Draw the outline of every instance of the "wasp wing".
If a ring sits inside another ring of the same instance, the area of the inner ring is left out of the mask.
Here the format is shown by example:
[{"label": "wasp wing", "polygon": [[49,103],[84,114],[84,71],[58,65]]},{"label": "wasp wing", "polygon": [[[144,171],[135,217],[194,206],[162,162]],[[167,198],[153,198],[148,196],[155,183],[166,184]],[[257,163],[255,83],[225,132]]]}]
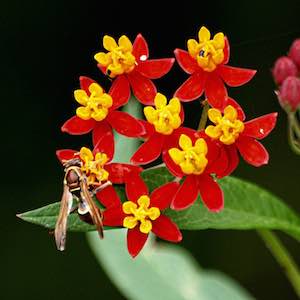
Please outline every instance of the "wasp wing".
[{"label": "wasp wing", "polygon": [[82,201],[86,201],[86,204],[88,208],[93,222],[97,229],[100,238],[102,238],[104,237],[103,233],[103,229],[102,214],[100,210],[96,205],[93,200],[89,191],[88,188],[87,184],[85,180],[82,180],[80,183],[81,192],[82,196]]},{"label": "wasp wing", "polygon": [[64,185],[64,189],[61,201],[60,209],[58,218],[55,227],[55,232],[54,230],[56,245],[58,250],[62,251],[65,249],[66,239],[67,225],[68,215],[69,215],[72,208],[73,201],[73,197],[71,192],[69,191],[69,187],[66,185]]}]

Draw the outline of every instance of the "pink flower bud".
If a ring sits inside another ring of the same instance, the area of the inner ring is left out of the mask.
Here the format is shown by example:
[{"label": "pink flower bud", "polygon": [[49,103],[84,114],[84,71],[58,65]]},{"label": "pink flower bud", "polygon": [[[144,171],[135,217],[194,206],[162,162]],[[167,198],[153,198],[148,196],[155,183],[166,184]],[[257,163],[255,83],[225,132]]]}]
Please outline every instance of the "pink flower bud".
[{"label": "pink flower bud", "polygon": [[292,44],[289,51],[289,56],[298,67],[300,67],[300,39],[296,39]]},{"label": "pink flower bud", "polygon": [[299,107],[300,103],[300,79],[296,77],[292,76],[290,76],[284,80],[277,95],[278,95],[278,99],[282,107],[289,110],[294,111]]},{"label": "pink flower bud", "polygon": [[288,76],[297,76],[298,72],[297,67],[293,61],[288,57],[286,56],[282,56],[276,60],[274,67],[272,71],[273,76],[276,83],[280,85]]}]

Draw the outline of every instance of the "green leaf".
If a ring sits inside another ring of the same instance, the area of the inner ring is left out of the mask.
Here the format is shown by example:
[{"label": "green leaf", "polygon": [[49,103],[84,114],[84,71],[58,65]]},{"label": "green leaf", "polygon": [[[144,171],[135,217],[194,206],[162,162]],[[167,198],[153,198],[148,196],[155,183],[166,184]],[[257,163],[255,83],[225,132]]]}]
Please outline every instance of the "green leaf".
[{"label": "green leaf", "polygon": [[[285,232],[300,241],[300,217],[295,213],[281,200],[267,191],[254,184],[232,177],[227,177],[219,181],[225,196],[225,207],[223,211],[219,213],[210,213],[199,198],[193,206],[186,210],[178,212],[169,209],[165,213],[173,219],[181,229],[195,230],[210,229],[277,229]],[[54,228],[58,212],[59,202],[42,208],[19,215],[24,220],[50,228]],[[164,167],[144,171],[142,175],[151,191],[156,187],[174,179]],[[86,232],[94,229],[93,226],[88,225],[79,220],[76,214],[72,214],[69,220],[69,230],[76,231]],[[125,199],[124,190],[121,186],[116,188],[122,199]]]},{"label": "green leaf", "polygon": [[175,300],[192,300],[196,299],[215,300],[220,299],[243,300],[248,300],[253,299],[246,291],[230,278],[220,272],[201,270],[196,261],[188,253],[178,246],[157,244],[153,239],[148,240],[147,243],[137,258],[133,259],[130,257],[126,248],[126,231],[122,229],[112,231],[105,239],[100,241],[98,236],[93,233],[88,234],[88,240],[93,251],[97,259],[113,282],[127,299],[136,300],[150,300],[154,299]]}]

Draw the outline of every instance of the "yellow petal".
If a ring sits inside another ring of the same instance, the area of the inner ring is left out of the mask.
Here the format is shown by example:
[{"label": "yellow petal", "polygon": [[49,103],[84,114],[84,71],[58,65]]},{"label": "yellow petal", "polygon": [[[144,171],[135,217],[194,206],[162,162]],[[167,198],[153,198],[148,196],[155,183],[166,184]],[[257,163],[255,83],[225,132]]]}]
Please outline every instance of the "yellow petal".
[{"label": "yellow petal", "polygon": [[196,160],[195,158],[195,164],[197,169],[200,170],[204,171],[204,170],[207,165],[208,161],[204,154],[202,154],[198,156]]},{"label": "yellow petal", "polygon": [[208,116],[210,120],[211,121],[216,124],[218,124],[220,119],[222,118],[222,116],[221,112],[217,109],[212,108],[208,110]]},{"label": "yellow petal", "polygon": [[207,145],[206,141],[202,138],[200,138],[196,140],[195,147],[195,152],[198,154],[202,153],[206,155],[208,151]]},{"label": "yellow petal", "polygon": [[180,165],[182,172],[184,172],[185,174],[189,174],[188,175],[193,173],[195,169],[193,165],[190,161],[186,161],[180,164]]},{"label": "yellow petal", "polygon": [[127,216],[129,217],[125,217],[123,221],[123,226],[130,229],[134,228],[137,224],[138,223],[136,218],[131,216]]},{"label": "yellow petal", "polygon": [[184,150],[187,150],[192,147],[192,141],[187,135],[183,134],[181,134],[179,139],[179,143],[180,147]]},{"label": "yellow petal", "polygon": [[80,118],[84,120],[89,120],[91,117],[91,112],[90,108],[82,106],[76,109],[76,115]]},{"label": "yellow petal", "polygon": [[147,220],[142,220],[139,228],[142,233],[148,234],[152,229],[152,225],[151,221]]},{"label": "yellow petal", "polygon": [[232,122],[234,122],[237,118],[237,111],[233,106],[229,105],[224,109],[224,118],[228,119],[229,120]]},{"label": "yellow petal", "polygon": [[94,159],[94,156],[91,150],[85,147],[82,147],[80,151],[80,157],[82,160],[86,162]]},{"label": "yellow petal", "polygon": [[157,113],[155,109],[152,106],[148,106],[144,108],[144,114],[148,122],[152,124],[157,120]]},{"label": "yellow petal", "polygon": [[175,129],[179,128],[182,122],[180,116],[178,115],[176,115],[171,118],[170,119],[169,125],[173,128],[171,129]]},{"label": "yellow petal", "polygon": [[189,39],[187,43],[187,46],[189,54],[194,58],[196,58],[199,52],[200,48],[198,42],[194,39]]},{"label": "yellow petal", "polygon": [[154,100],[155,105],[157,109],[160,109],[166,106],[167,104],[167,99],[163,94],[159,93],[157,93]]},{"label": "yellow petal", "polygon": [[111,71],[112,75],[120,75],[124,73],[124,70],[121,64],[117,63],[118,64],[110,64],[107,69],[107,70]]},{"label": "yellow petal", "polygon": [[105,171],[107,170],[102,169],[100,174],[99,179],[97,176],[98,181],[102,182],[103,181],[107,181],[109,176],[109,172]]},{"label": "yellow petal", "polygon": [[112,36],[105,35],[103,38],[103,44],[104,48],[108,51],[111,51],[118,47],[118,46],[114,38],[110,37]]},{"label": "yellow petal", "polygon": [[148,216],[151,220],[155,220],[160,216],[160,212],[159,208],[155,207],[151,207],[148,211]]},{"label": "yellow petal", "polygon": [[148,208],[150,204],[150,199],[147,195],[143,195],[138,199],[137,203],[141,206],[145,208]]},{"label": "yellow petal", "polygon": [[213,40],[213,42],[212,43],[216,50],[217,49],[224,49],[225,43],[224,35],[221,31],[220,33],[215,34]]},{"label": "yellow petal", "polygon": [[223,50],[219,50],[221,49],[217,50],[215,54],[212,57],[213,60],[215,64],[219,64],[222,63],[223,59],[224,61],[224,54]]},{"label": "yellow petal", "polygon": [[230,145],[234,143],[235,142],[235,138],[234,135],[230,134],[231,135],[223,135],[220,137],[220,141],[226,145]]},{"label": "yellow petal", "polygon": [[108,114],[108,109],[103,107],[102,109],[99,109],[91,113],[91,117],[95,120],[97,121],[101,121],[105,119]]},{"label": "yellow petal", "polygon": [[168,150],[168,152],[171,158],[174,162],[174,163],[178,165],[184,161],[185,157],[185,152],[180,150],[176,148],[172,148]]},{"label": "yellow petal", "polygon": [[123,48],[124,51],[128,51],[131,52],[133,47],[133,46],[131,42],[127,36],[123,35],[119,38],[118,42],[119,46]]},{"label": "yellow petal", "polygon": [[197,56],[197,62],[200,67],[204,69],[205,68],[209,65],[209,57],[207,56]]},{"label": "yellow petal", "polygon": [[204,26],[202,26],[199,31],[198,36],[200,42],[205,42],[210,40],[211,35],[209,30]]},{"label": "yellow petal", "polygon": [[101,95],[102,95],[103,91],[102,87],[98,84],[96,83],[92,83],[89,87],[90,94],[91,93],[93,93],[98,96]]},{"label": "yellow petal", "polygon": [[74,91],[74,97],[76,101],[80,104],[84,106],[86,106],[89,98],[87,94],[84,90],[79,89]]},{"label": "yellow petal", "polygon": [[106,67],[110,64],[112,63],[111,54],[109,53],[100,52],[94,55],[94,59],[101,65],[105,67]]},{"label": "yellow petal", "polygon": [[168,108],[170,111],[170,112],[174,114],[175,113],[180,113],[181,107],[180,102],[178,98],[173,98],[169,101]]},{"label": "yellow petal", "polygon": [[222,133],[222,131],[216,126],[209,125],[205,130],[205,133],[210,137],[214,139],[216,139],[220,137]]},{"label": "yellow petal", "polygon": [[126,214],[132,214],[134,210],[135,211],[137,208],[137,204],[131,201],[127,201],[123,203],[122,206],[123,212]]},{"label": "yellow petal", "polygon": [[109,94],[105,93],[101,96],[100,101],[101,105],[106,108],[110,108],[112,106],[113,102],[112,98]]}]

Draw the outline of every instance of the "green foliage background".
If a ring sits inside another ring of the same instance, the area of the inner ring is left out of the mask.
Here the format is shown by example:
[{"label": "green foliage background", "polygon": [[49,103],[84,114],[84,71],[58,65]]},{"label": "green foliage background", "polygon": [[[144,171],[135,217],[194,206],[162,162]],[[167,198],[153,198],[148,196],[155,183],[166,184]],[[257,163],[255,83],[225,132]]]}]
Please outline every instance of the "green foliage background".
[{"label": "green foliage background", "polygon": [[[1,147],[2,167],[1,190],[2,194],[1,243],[1,299],[101,299],[124,299],[100,269],[82,234],[69,234],[68,251],[62,254],[56,251],[52,237],[39,227],[24,223],[14,217],[16,213],[39,207],[60,199],[62,186],[62,170],[54,155],[55,150],[61,148],[76,148],[90,143],[89,137],[79,138],[67,136],[59,132],[60,125],[73,114],[76,105],[71,93],[78,85],[78,76],[87,74],[109,87],[109,82],[101,76],[93,59],[93,54],[101,48],[101,36],[108,33],[117,37],[125,32],[132,40],[141,31],[149,43],[152,58],[172,56],[172,50],[178,47],[184,48],[186,39],[196,35],[199,27],[204,24],[215,31],[222,30],[228,35],[231,43],[231,65],[255,68],[259,70],[252,82],[241,88],[230,89],[230,95],[241,103],[249,118],[273,111],[280,111],[278,125],[273,134],[263,142],[270,151],[270,166],[255,169],[242,163],[234,175],[257,183],[284,199],[295,211],[300,211],[299,195],[300,161],[288,148],[286,136],[286,117],[277,103],[273,91],[275,87],[269,72],[275,59],[286,52],[292,40],[300,36],[299,1],[262,1],[184,2],[166,7],[154,2],[141,3],[133,6],[123,3],[80,1],[29,1],[13,0],[2,4],[0,17],[1,29],[2,100],[1,105],[2,138]],[[287,281],[254,231],[208,231],[185,231],[182,245],[190,251],[203,267],[220,270],[236,279],[258,299],[297,299]],[[170,96],[186,77],[177,65],[168,76],[157,82],[160,91]],[[186,125],[195,127],[200,110],[198,102],[186,105]],[[297,242],[286,236],[281,236],[300,264],[299,246]]]}]

